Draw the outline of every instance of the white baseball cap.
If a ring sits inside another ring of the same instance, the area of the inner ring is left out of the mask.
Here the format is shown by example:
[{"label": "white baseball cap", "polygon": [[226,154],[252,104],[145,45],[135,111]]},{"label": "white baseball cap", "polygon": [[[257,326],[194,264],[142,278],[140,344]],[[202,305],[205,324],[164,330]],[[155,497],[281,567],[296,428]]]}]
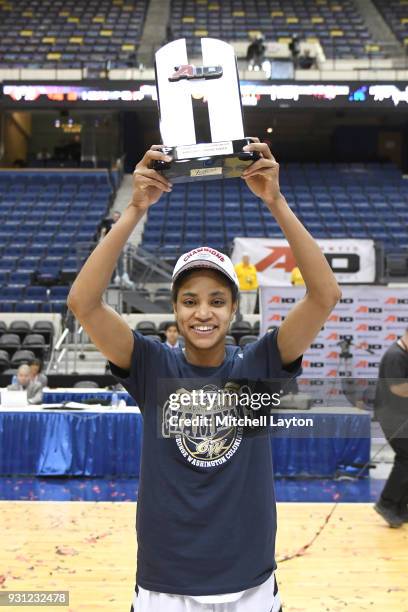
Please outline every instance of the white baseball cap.
[{"label": "white baseball cap", "polygon": [[194,269],[207,268],[215,269],[225,275],[239,289],[239,282],[232,262],[229,257],[215,249],[207,246],[202,246],[185,253],[180,256],[173,270],[172,279],[173,284],[180,274],[186,270]]}]

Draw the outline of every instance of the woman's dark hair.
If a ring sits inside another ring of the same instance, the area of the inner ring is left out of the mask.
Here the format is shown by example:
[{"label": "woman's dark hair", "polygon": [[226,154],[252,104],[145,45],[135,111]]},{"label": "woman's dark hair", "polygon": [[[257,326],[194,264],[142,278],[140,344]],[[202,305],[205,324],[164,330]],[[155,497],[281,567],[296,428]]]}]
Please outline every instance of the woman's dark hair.
[{"label": "woman's dark hair", "polygon": [[[183,283],[193,272],[197,271],[198,268],[194,268],[185,271],[180,274],[177,278],[173,284],[172,291],[172,302],[175,303],[177,302],[177,297],[180,287]],[[212,268],[210,268],[220,276],[227,284],[231,290],[232,300],[233,303],[237,302],[238,298],[238,289],[234,283],[226,276],[220,272]]]},{"label": "woman's dark hair", "polygon": [[177,331],[179,331],[177,322],[173,321],[175,322],[171,321],[173,322],[167,322],[164,328],[165,333],[170,327],[176,327]]},{"label": "woman's dark hair", "polygon": [[30,367],[32,365],[37,365],[39,368],[40,373],[42,370],[42,361],[38,358],[33,358],[29,363]]}]

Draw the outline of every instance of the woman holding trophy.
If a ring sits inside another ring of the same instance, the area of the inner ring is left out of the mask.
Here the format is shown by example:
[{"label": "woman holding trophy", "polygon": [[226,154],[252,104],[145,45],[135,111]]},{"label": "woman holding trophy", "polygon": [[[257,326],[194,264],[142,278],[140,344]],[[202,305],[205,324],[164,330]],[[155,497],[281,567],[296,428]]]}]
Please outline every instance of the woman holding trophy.
[{"label": "woman holding trophy", "polygon": [[299,372],[302,354],[308,349],[342,294],[330,267],[316,242],[292,212],[280,190],[279,166],[267,145],[255,139],[243,149],[258,158],[244,170],[242,178],[250,190],[262,200],[279,225],[289,243],[306,285],[306,294],[292,309],[281,325],[245,348],[225,346],[225,338],[237,307],[238,283],[232,262],[226,255],[208,247],[200,247],[180,257],[174,269],[172,286],[174,315],[179,329],[185,340],[185,348],[172,351],[132,330],[121,316],[103,302],[103,296],[123,248],[138,222],[163,194],[171,191],[172,183],[152,166],[153,162],[171,163],[171,158],[156,145],[149,149],[135,169],[132,200],[110,232],[94,249],[73,284],[68,299],[68,305],[96,346],[110,362],[112,372],[135,399],[143,415],[144,433],[137,513],[138,546],[136,584],[132,608],[136,612],[279,612],[281,605],[276,581],[275,540],[277,526],[270,436],[247,436],[233,427],[205,440],[197,440],[191,432],[167,438],[162,436],[160,380],[190,380],[193,388],[217,380],[223,385],[232,380],[289,379]]}]

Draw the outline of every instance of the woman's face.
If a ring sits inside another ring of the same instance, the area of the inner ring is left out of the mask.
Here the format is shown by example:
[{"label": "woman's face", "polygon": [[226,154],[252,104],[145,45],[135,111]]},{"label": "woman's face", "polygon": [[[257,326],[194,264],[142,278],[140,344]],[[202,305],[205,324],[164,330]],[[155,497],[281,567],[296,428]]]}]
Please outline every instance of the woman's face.
[{"label": "woman's face", "polygon": [[223,342],[228,331],[236,306],[232,301],[231,289],[220,273],[210,269],[201,269],[191,273],[180,286],[177,296],[177,301],[174,308],[180,334],[185,338],[186,346],[189,342],[195,349],[209,349]]},{"label": "woman's face", "polygon": [[39,368],[38,364],[33,364],[31,365],[30,366],[31,376],[34,377],[39,373]]}]

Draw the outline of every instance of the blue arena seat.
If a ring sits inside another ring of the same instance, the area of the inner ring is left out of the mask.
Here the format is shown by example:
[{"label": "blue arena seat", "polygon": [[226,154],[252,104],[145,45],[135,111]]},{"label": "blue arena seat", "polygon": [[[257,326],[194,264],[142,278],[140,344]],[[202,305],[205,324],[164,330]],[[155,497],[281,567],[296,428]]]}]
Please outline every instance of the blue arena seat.
[{"label": "blue arena seat", "polygon": [[373,0],[374,3],[395,35],[404,45],[408,45],[408,38],[407,23],[408,16],[406,4],[403,0]]},{"label": "blue arena seat", "polygon": [[[22,3],[16,2],[8,4],[1,21],[0,65],[9,68],[80,68],[85,64],[88,68],[88,76],[101,78],[108,59],[114,68],[126,67],[135,65],[137,51],[143,27],[147,4],[147,0],[124,2],[116,0],[85,3],[78,15],[78,3],[74,0],[65,0],[61,3],[45,0],[39,3],[34,0],[27,0]],[[54,182],[52,178],[48,182]]]},{"label": "blue arena seat", "polygon": [[[21,309],[21,312],[37,311],[41,307],[45,288],[29,287],[35,277],[48,285],[53,284],[58,281],[62,267],[67,268],[64,264],[64,258],[72,251],[76,262],[77,230],[87,222],[89,226],[85,233],[87,241],[91,240],[97,226],[106,213],[111,192],[106,171],[75,172],[45,171],[41,172],[25,170],[0,170],[0,218],[3,222],[0,231],[0,270],[2,286],[12,290],[26,288],[28,292],[24,295],[17,293],[8,294],[2,292],[2,311]],[[80,203],[80,208],[74,209],[78,187],[84,182],[94,187],[97,206],[88,212],[88,203]],[[60,311],[60,295],[54,295],[53,311]],[[70,196],[61,197],[60,192],[61,186]],[[71,210],[72,218],[67,217]]]},{"label": "blue arena seat", "polygon": [[30,285],[31,281],[31,274],[28,272],[24,272],[16,271],[9,274],[8,281],[8,285],[13,286],[26,287]]},{"label": "blue arena seat", "polygon": [[[397,248],[408,241],[404,223],[407,207],[402,189],[405,184],[399,172],[394,166],[387,164],[289,164],[281,166],[282,176],[289,177],[293,181],[290,194],[295,193],[295,201],[288,195],[289,203],[297,215],[316,237],[355,238],[377,238],[383,242],[386,249]],[[223,182],[184,186],[176,184],[171,195],[162,197],[159,210],[150,209],[143,234],[142,245],[152,252],[160,252],[162,256],[174,260],[175,256],[187,245],[211,239],[227,251],[236,236],[271,236],[282,237],[282,232],[265,208],[248,190],[242,181],[231,180]],[[399,194],[393,202],[387,199],[391,187],[392,194]],[[386,219],[393,219],[394,225],[383,225]],[[180,236],[185,237],[180,245]],[[392,244],[390,238],[396,238]]]},{"label": "blue arena seat", "polygon": [[4,312],[13,311],[16,303],[21,301],[23,289],[19,287],[8,286],[1,289],[0,300],[0,310]]}]

